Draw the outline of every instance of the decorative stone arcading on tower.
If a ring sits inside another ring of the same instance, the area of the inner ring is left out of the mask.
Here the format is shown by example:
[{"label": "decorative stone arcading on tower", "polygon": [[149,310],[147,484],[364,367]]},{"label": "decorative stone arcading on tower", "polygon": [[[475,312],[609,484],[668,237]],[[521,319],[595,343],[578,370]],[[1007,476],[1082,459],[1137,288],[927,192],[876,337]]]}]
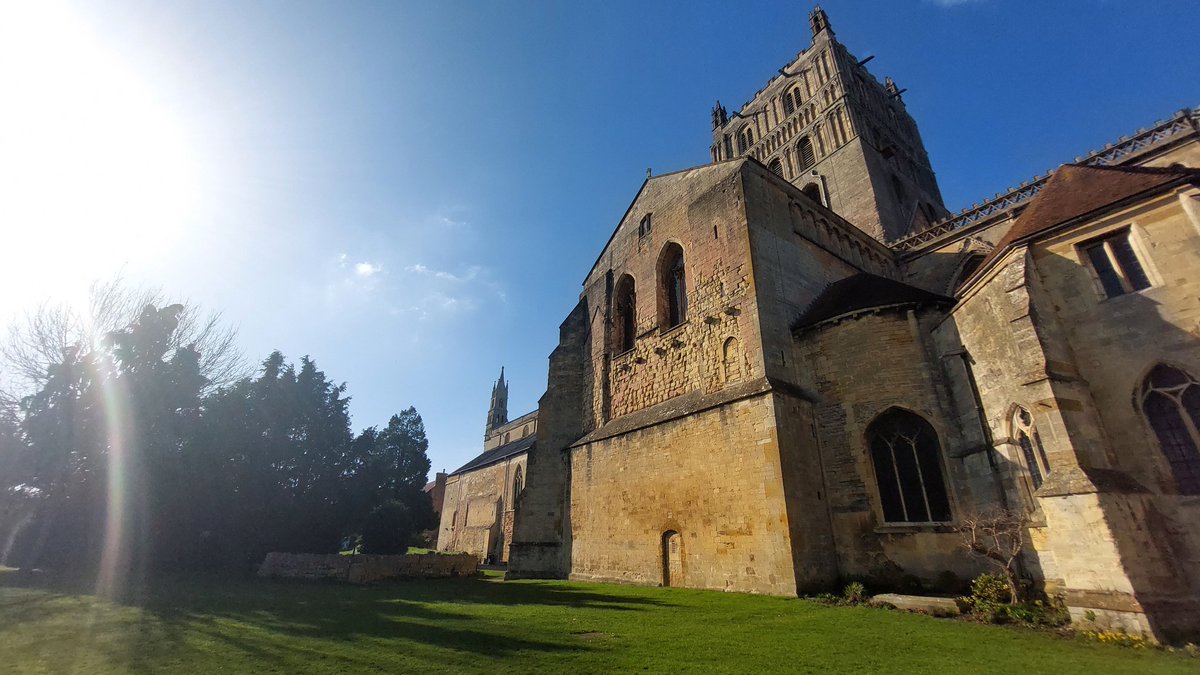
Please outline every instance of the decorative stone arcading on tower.
[{"label": "decorative stone arcading on tower", "polygon": [[899,95],[904,92],[889,79],[882,83],[864,67],[870,58],[860,60],[836,39],[825,12],[818,7],[810,13],[811,43],[773,76],[747,103],[730,111],[723,125],[715,108],[710,153],[713,163],[749,155],[880,242],[890,240],[948,217],[930,162],[916,126]]}]

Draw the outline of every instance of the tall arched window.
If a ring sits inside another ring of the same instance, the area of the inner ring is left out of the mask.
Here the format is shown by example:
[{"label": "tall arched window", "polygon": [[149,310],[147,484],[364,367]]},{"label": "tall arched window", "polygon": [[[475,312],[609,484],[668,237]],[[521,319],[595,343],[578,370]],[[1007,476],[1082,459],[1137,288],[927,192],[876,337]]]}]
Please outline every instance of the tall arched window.
[{"label": "tall arched window", "polygon": [[784,115],[789,116],[794,113],[795,107],[791,92],[786,92],[782,98]]},{"label": "tall arched window", "polygon": [[800,140],[797,147],[799,160],[799,170],[802,172],[812,167],[815,163],[815,156],[812,142],[808,136],[804,136]]},{"label": "tall arched window", "polygon": [[628,275],[623,275],[617,283],[614,292],[614,350],[620,354],[633,348],[636,335],[636,303],[635,286],[633,278]]},{"label": "tall arched window", "polygon": [[1048,459],[1034,424],[1031,413],[1024,408],[1018,406],[1014,413],[1012,422],[1013,436],[1021,450],[1021,460],[1028,475],[1033,490],[1040,488],[1050,470]]},{"label": "tall arched window", "polygon": [[781,160],[778,158],[772,160],[768,167],[771,171],[778,175],[782,177],[783,175],[783,168]]},{"label": "tall arched window", "polygon": [[682,248],[677,243],[670,243],[664,249],[659,262],[659,320],[661,328],[670,328],[683,323],[686,318],[687,307],[685,267]]},{"label": "tall arched window", "polygon": [[515,509],[517,505],[518,499],[523,489],[523,474],[522,469],[519,465],[516,469],[512,485],[511,502],[510,509]]},{"label": "tall arched window", "polygon": [[1143,383],[1140,399],[1143,411],[1158,440],[1160,448],[1167,460],[1180,494],[1200,494],[1200,381],[1182,370],[1160,363],[1150,371]]},{"label": "tall arched window", "polygon": [[883,514],[885,522],[902,523],[945,522],[951,519],[949,500],[942,472],[939,442],[935,431],[928,422],[911,412],[893,408],[878,416],[867,429],[867,436],[878,485]]}]

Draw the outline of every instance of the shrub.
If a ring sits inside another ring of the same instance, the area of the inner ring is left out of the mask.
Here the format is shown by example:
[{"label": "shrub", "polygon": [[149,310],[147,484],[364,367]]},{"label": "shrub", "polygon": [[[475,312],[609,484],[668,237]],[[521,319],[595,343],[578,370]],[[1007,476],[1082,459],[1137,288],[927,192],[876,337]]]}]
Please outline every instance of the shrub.
[{"label": "shrub", "polygon": [[1060,602],[1046,602],[1039,600],[1033,602],[1013,603],[1010,582],[1002,575],[982,574],[971,582],[971,595],[959,599],[965,609],[978,619],[1000,624],[1009,623],[1017,623],[1029,625],[1058,626],[1066,624],[1069,620],[1069,615]]},{"label": "shrub", "polygon": [[863,584],[859,582],[851,582],[844,587],[843,594],[843,598],[847,604],[860,604],[866,600],[866,590]]},{"label": "shrub", "polygon": [[989,574],[981,574],[972,581],[970,585],[971,592],[970,600],[979,603],[1009,603],[1013,600],[1007,579],[1001,575]]},{"label": "shrub", "polygon": [[409,508],[399,501],[389,500],[381,504],[370,512],[365,521],[361,538],[361,549],[363,553],[376,554],[401,554],[406,552],[413,535],[413,524]]}]

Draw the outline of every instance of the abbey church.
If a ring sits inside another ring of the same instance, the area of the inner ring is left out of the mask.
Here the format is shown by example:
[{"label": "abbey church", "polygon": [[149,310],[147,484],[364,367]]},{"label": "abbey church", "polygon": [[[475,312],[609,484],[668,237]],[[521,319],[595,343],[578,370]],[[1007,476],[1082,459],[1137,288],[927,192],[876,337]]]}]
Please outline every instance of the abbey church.
[{"label": "abbey church", "polygon": [[646,179],[588,272],[576,306],[562,322],[539,409],[509,422],[503,373],[493,393],[482,454],[447,478],[438,546],[508,563],[509,576],[570,578],[787,595],[833,589],[848,579],[863,579],[871,590],[956,588],[988,567],[964,552],[958,530],[964,519],[1000,509],[1021,514],[1028,526],[1021,572],[1067,605],[1075,619],[1162,637],[1200,632],[1200,111],[1188,110],[956,214],[947,212],[917,127],[892,79],[880,82],[839,42],[823,10],[810,14],[811,43],[738,110],[712,109],[711,163]]}]

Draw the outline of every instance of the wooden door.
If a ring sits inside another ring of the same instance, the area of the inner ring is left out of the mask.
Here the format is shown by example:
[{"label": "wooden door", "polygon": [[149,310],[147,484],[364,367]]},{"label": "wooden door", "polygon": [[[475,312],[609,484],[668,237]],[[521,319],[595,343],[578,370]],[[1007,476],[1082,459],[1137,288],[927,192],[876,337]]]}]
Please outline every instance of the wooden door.
[{"label": "wooden door", "polygon": [[682,585],[683,577],[681,543],[681,535],[675,531],[668,531],[663,534],[662,543],[663,576],[662,585],[666,587]]}]

